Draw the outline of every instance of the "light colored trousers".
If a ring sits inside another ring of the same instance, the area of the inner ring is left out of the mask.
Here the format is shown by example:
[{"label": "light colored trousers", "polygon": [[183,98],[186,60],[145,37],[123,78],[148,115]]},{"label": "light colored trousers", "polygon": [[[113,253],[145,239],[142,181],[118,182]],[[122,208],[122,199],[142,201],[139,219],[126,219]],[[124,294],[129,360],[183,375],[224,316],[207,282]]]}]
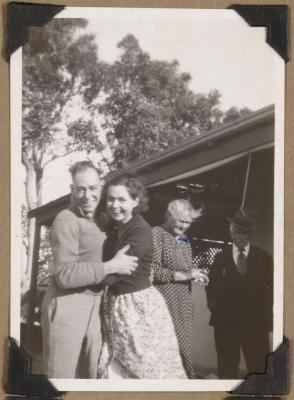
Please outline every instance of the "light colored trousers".
[{"label": "light colored trousers", "polygon": [[77,293],[62,295],[56,295],[54,288],[49,288],[45,296],[43,304],[41,320],[43,340],[43,361],[44,373],[49,378],[73,378],[97,379],[97,365],[102,343],[101,332],[100,309],[101,295],[94,295],[82,293]]}]

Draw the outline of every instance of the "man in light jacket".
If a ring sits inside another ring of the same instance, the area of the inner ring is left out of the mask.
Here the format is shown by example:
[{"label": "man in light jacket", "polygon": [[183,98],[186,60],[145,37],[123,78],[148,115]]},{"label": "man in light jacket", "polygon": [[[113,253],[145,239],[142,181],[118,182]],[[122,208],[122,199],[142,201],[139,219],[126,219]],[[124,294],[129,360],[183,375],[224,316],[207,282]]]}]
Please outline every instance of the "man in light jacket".
[{"label": "man in light jacket", "polygon": [[97,378],[97,364],[102,342],[101,335],[100,304],[103,291],[103,280],[107,275],[116,273],[128,275],[134,271],[137,265],[137,258],[126,255],[127,247],[121,250],[108,262],[102,262],[102,248],[105,237],[97,225],[94,219],[97,206],[100,199],[101,185],[99,175],[94,165],[89,161],[82,161],[74,164],[70,171],[72,176],[71,195],[71,200],[69,208],[60,212],[56,217],[51,228],[50,237],[53,259],[53,266],[51,284],[44,298],[42,314],[43,356],[44,373],[50,378]]}]

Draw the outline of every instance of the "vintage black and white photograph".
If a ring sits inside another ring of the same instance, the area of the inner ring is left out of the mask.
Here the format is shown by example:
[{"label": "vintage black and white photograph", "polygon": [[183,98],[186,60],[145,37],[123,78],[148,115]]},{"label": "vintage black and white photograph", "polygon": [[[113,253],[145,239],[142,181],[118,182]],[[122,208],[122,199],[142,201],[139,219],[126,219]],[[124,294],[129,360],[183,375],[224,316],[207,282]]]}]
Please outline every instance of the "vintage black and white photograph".
[{"label": "vintage black and white photograph", "polygon": [[59,390],[111,391],[115,390],[166,391],[232,390],[249,374],[265,372],[267,356],[283,341],[283,177],[284,61],[266,41],[266,28],[249,26],[234,10],[223,10],[68,7],[43,26],[30,27],[28,42],[11,56],[12,119],[11,154],[11,335],[32,359],[32,373],[46,375]]}]

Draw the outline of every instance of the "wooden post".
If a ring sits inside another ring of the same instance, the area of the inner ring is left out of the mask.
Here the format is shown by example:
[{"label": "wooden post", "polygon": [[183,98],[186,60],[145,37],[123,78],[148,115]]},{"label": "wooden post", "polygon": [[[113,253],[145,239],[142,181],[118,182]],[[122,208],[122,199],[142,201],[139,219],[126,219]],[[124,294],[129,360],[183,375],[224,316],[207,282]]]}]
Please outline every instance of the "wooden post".
[{"label": "wooden post", "polygon": [[247,167],[246,173],[244,186],[242,200],[241,206],[243,210],[244,209],[246,197],[247,192],[248,184],[249,177],[251,164],[252,154],[250,153],[248,157],[247,166]]},{"label": "wooden post", "polygon": [[30,350],[30,342],[32,338],[33,327],[34,323],[34,318],[36,302],[37,287],[37,283],[39,260],[40,241],[41,227],[42,225],[36,220],[34,242],[33,254],[32,263],[31,277],[30,288],[28,318],[26,332],[26,337],[24,346],[26,350]]}]

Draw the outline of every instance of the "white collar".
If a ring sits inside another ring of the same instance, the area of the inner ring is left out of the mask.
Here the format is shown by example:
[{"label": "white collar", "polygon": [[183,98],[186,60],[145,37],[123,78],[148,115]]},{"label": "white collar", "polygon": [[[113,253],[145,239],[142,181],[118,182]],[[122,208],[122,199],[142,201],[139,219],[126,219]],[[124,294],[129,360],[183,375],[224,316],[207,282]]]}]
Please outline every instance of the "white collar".
[{"label": "white collar", "polygon": [[78,209],[79,208],[80,213],[82,216],[83,217],[91,221],[94,221],[94,212],[91,217],[87,216],[87,215],[79,205]]}]

